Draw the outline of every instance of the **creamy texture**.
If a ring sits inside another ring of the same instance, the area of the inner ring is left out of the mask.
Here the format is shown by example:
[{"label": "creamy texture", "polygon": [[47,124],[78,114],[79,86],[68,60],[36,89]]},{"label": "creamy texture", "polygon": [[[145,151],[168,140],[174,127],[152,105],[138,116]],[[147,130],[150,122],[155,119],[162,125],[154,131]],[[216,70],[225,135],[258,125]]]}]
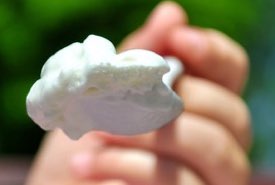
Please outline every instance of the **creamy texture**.
[{"label": "creamy texture", "polygon": [[[178,96],[174,93],[170,86],[175,78],[181,71],[181,64],[175,59],[169,59],[172,68],[170,72],[168,63],[160,56],[150,51],[138,49],[126,51],[117,55],[112,43],[104,38],[95,35],[91,35],[82,43],[74,43],[62,49],[52,56],[48,60],[42,68],[41,77],[32,87],[27,97],[27,111],[30,117],[41,127],[46,130],[51,130],[57,127],[61,128],[67,135],[73,139],[77,139],[86,133],[92,130],[99,130],[117,134],[128,135],[144,133],[159,128],[175,118],[182,112],[183,107],[182,102]],[[164,83],[162,80],[164,73],[167,73],[164,78]]]}]

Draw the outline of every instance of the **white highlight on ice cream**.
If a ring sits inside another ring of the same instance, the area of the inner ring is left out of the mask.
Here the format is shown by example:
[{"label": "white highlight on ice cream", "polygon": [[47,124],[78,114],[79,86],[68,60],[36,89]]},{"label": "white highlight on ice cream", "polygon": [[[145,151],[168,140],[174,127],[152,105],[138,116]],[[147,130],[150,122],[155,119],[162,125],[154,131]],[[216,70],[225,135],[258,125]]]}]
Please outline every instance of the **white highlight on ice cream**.
[{"label": "white highlight on ice cream", "polygon": [[[41,77],[31,88],[27,98],[27,111],[29,116],[42,128],[46,130],[51,130],[58,127],[62,129],[67,135],[73,139],[78,139],[84,134],[92,130],[97,130],[109,132],[114,134],[129,135],[145,133],[161,127],[177,117],[182,112],[183,106],[182,101],[170,87],[175,79],[182,71],[181,63],[174,58],[170,58],[166,61],[160,56],[150,51],[138,49],[130,50],[117,54],[115,49],[112,43],[106,39],[95,35],[91,35],[82,43],[74,43],[62,49],[52,56],[48,60],[42,68]],[[170,73],[168,64],[170,64]]]}]

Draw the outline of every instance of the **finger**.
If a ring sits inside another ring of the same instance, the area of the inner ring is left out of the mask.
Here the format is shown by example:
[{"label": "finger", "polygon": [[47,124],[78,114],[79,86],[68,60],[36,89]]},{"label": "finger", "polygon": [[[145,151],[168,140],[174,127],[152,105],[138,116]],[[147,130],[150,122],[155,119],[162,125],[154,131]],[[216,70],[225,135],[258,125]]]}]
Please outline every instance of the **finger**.
[{"label": "finger", "polygon": [[187,17],[185,13],[178,4],[168,1],[170,2],[163,2],[158,5],[149,17],[144,26],[139,29],[127,37],[118,48],[121,51],[129,49],[137,48],[146,49],[154,51],[158,53],[163,53],[165,45],[164,42],[166,42],[166,36],[171,29],[178,26],[184,25],[187,21]]},{"label": "finger", "polygon": [[226,87],[234,92],[239,93],[243,88],[246,79],[248,68],[248,58],[243,48],[235,42],[225,35],[217,31],[208,29],[202,29],[186,27],[178,27],[171,32],[170,37],[167,42],[171,51],[171,54],[177,56],[184,61],[187,69],[190,72],[194,74],[214,81]]},{"label": "finger", "polygon": [[244,153],[230,133],[216,122],[212,120],[189,113],[185,112],[175,121],[175,123],[161,129],[157,132],[138,136],[131,137],[113,136],[101,134],[101,137],[110,143],[133,147],[138,147],[154,151],[166,156],[170,157],[183,162],[189,165],[198,172],[211,185],[243,185],[248,182],[249,174],[249,166]]},{"label": "finger", "polygon": [[[85,158],[90,158],[90,162],[86,160],[86,164],[80,163],[74,163],[73,168],[82,168],[82,170],[85,170],[90,174],[90,178],[95,179],[103,179],[108,178],[124,179],[131,184],[156,185],[165,185],[169,184],[178,185],[202,185],[204,184],[200,178],[200,177],[195,174],[187,168],[182,166],[174,161],[159,157],[155,154],[150,152],[138,149],[111,147],[111,146],[99,151],[95,154],[87,153]],[[89,177],[85,176],[84,178],[88,179]]]},{"label": "finger", "polygon": [[185,110],[199,115],[207,117],[216,121],[222,124],[226,128],[230,131],[244,149],[246,150],[250,149],[251,139],[250,116],[246,105],[238,96],[222,87],[212,82],[206,80],[185,75],[178,80],[175,88],[178,93],[184,100],[185,106]]}]

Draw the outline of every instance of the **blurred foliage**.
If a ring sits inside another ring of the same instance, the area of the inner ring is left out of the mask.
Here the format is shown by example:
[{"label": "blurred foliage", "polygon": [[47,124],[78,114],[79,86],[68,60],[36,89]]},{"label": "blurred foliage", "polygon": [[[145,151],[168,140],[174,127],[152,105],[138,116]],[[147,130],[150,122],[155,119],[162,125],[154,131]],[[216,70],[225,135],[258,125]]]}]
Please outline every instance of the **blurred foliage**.
[{"label": "blurred foliage", "polygon": [[[22,153],[33,154],[37,148],[43,133],[26,115],[25,104],[25,97],[32,83],[38,78],[42,66],[49,56],[61,48],[75,41],[81,41],[89,34],[97,34],[105,37],[117,44],[128,34],[140,26],[154,7],[158,4],[159,0],[135,0],[131,1],[123,0],[108,0],[104,1],[92,0],[83,0],[79,1],[71,0],[0,0],[0,66],[1,72],[0,87],[1,109],[0,126],[0,153]],[[268,26],[272,21],[270,17],[275,6],[273,0],[241,0],[177,0],[185,8],[189,16],[189,22],[194,25],[219,29],[245,46],[252,59],[251,67],[252,75],[245,96],[251,109],[254,122],[256,140],[251,157],[255,162],[270,161],[270,155],[275,155],[275,149],[271,150],[268,144],[274,137],[275,129],[273,118],[273,113],[275,109],[275,88],[270,84],[275,82],[273,73],[274,65],[271,61],[275,59],[275,38],[270,38],[275,27]],[[266,129],[265,125],[269,125],[270,129]]]}]

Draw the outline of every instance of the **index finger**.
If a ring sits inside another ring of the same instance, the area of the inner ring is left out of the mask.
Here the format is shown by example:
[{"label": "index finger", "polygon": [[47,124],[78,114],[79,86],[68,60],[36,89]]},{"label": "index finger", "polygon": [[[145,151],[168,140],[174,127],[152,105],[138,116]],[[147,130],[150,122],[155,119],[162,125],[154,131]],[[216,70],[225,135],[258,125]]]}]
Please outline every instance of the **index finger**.
[{"label": "index finger", "polygon": [[248,58],[243,48],[238,44],[225,35],[220,32],[214,30],[208,29],[203,29],[188,27],[176,27],[170,34],[167,43],[169,50],[171,54],[183,60],[187,70],[192,74],[201,77],[211,80],[233,91],[233,92],[240,93],[242,90],[246,80],[248,69]]}]

